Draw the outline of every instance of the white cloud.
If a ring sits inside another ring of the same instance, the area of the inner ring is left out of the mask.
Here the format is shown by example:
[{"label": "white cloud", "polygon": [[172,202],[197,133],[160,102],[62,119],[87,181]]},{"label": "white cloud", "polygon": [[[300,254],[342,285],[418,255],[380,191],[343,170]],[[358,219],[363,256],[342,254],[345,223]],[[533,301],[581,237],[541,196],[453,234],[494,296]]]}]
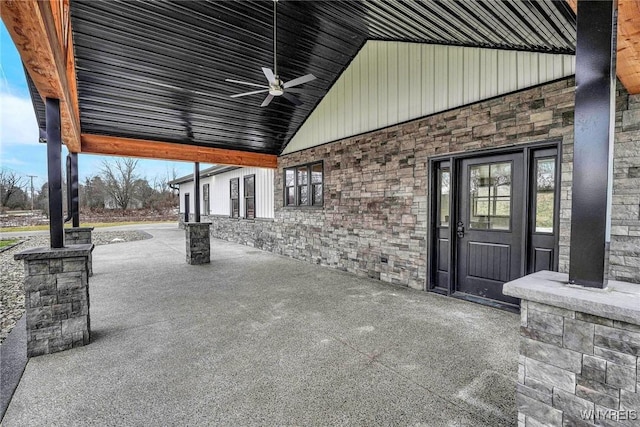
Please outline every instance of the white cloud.
[{"label": "white cloud", "polygon": [[25,166],[29,163],[27,163],[14,157],[10,158],[3,158],[5,157],[0,155],[1,159],[0,163],[4,166],[4,165],[21,166]]},{"label": "white cloud", "polygon": [[3,146],[8,145],[29,144],[33,145],[38,144],[39,132],[37,123],[33,107],[30,98],[26,97],[19,97],[4,91],[0,93],[0,142]]}]

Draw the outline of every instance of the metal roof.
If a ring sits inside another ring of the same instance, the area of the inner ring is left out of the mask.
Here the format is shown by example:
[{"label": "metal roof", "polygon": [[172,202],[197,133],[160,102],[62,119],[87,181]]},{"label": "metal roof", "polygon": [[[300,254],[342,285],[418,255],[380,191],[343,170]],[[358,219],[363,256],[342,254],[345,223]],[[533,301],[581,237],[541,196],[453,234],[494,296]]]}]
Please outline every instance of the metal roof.
[{"label": "metal roof", "polygon": [[260,108],[264,93],[235,99],[229,96],[252,89],[224,81],[229,77],[264,85],[266,81],[260,67],[273,67],[272,1],[114,1],[72,0],[71,8],[81,126],[83,133],[182,143],[272,154],[279,154],[317,104],[353,58],[367,39],[403,41],[559,53],[575,53],[575,15],[565,1],[278,1],[278,69],[283,82],[312,72],[318,79],[300,87],[313,90],[308,94],[296,94],[305,104],[297,107],[278,97],[268,107]]}]

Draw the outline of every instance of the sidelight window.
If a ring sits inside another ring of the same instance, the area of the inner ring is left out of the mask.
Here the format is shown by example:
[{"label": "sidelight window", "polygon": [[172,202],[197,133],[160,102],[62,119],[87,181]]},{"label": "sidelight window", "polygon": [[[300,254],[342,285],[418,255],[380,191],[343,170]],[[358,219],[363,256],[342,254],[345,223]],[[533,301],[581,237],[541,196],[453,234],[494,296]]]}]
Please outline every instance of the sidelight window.
[{"label": "sidelight window", "polygon": [[535,233],[553,233],[554,227],[555,191],[555,168],[556,158],[542,158],[536,159],[535,164],[536,189],[535,192]]},{"label": "sidelight window", "polygon": [[440,227],[449,227],[450,186],[450,172],[449,168],[443,168],[438,171],[438,186],[439,190],[438,207],[438,223]]}]

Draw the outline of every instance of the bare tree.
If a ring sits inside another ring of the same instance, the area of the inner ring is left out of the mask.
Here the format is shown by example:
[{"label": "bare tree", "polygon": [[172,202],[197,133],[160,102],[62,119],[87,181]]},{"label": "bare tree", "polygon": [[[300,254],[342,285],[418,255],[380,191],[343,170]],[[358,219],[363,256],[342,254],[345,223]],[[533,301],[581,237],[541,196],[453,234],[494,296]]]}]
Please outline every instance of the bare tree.
[{"label": "bare tree", "polygon": [[127,208],[135,195],[137,183],[139,177],[136,172],[136,168],[138,164],[138,160],[130,158],[119,158],[111,162],[103,161],[100,175],[104,184],[107,195],[112,198],[116,206],[122,209],[123,213]]},{"label": "bare tree", "polygon": [[105,202],[105,186],[101,177],[99,175],[86,177],[83,185],[80,185],[80,200],[81,206],[91,209],[99,209],[104,208]]},{"label": "bare tree", "polygon": [[149,184],[148,180],[146,179],[138,179],[135,184],[136,184],[136,196],[140,201],[143,208],[154,208],[156,196],[156,192]]},{"label": "bare tree", "polygon": [[14,205],[16,203],[12,203],[16,197],[20,196],[25,192],[21,189],[27,184],[25,177],[12,170],[3,167],[0,171],[0,197],[1,207],[9,207]]}]

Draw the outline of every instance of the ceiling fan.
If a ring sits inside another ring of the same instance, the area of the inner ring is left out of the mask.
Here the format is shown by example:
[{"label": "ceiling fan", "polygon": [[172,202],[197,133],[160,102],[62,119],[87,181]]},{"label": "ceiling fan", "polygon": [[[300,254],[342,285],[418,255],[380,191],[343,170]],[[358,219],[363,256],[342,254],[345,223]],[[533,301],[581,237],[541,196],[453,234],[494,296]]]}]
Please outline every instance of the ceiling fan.
[{"label": "ceiling fan", "polygon": [[290,93],[305,93],[304,89],[294,87],[311,81],[317,78],[312,74],[308,74],[283,83],[278,75],[277,70],[277,65],[276,32],[277,28],[276,23],[276,10],[277,0],[273,0],[274,9],[273,16],[273,37],[274,59],[273,70],[263,67],[262,70],[268,82],[268,85],[262,84],[258,84],[231,79],[225,79],[225,81],[254,87],[258,87],[262,89],[243,93],[231,95],[231,99],[255,94],[268,92],[267,96],[262,103],[261,107],[268,106],[274,97],[281,96],[296,106],[302,105],[302,101]]}]

